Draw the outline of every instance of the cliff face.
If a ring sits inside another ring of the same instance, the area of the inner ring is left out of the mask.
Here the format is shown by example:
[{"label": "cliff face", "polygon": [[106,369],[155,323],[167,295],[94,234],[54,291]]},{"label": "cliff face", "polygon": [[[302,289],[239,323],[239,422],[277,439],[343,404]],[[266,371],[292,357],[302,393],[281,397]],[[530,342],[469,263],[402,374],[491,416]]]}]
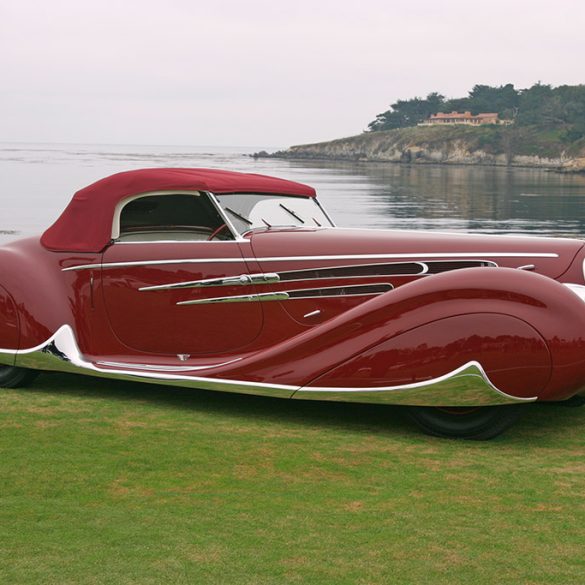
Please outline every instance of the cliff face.
[{"label": "cliff face", "polygon": [[473,128],[458,126],[444,127],[418,127],[370,133],[326,142],[295,146],[271,155],[277,158],[379,162],[426,164],[457,164],[532,167],[553,169],[566,172],[585,172],[585,143],[565,144],[556,136],[544,133],[534,128],[488,127]]}]

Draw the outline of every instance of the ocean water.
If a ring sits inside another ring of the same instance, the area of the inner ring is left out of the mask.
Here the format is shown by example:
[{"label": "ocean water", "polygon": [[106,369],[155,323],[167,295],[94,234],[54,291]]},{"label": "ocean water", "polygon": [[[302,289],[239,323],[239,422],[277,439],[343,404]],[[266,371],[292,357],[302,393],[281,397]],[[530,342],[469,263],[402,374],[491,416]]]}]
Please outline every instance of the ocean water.
[{"label": "ocean water", "polygon": [[135,168],[173,166],[218,168],[273,175],[310,184],[316,188],[322,203],[339,226],[378,228],[550,235],[585,237],[585,175],[564,175],[538,170],[461,166],[414,166],[390,164],[313,162],[250,158],[249,154],[261,150],[274,150],[265,146],[247,147],[203,147],[59,144],[16,144],[0,143],[0,243],[41,232],[57,218],[75,191],[109,174]]}]

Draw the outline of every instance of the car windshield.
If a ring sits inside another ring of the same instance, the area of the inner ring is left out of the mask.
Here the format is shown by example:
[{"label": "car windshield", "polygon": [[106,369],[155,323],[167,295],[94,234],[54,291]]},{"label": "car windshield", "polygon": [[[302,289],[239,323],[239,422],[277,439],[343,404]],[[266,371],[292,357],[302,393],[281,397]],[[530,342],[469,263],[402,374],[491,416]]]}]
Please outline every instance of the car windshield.
[{"label": "car windshield", "polygon": [[332,223],[314,198],[305,197],[258,194],[230,194],[228,195],[218,195],[217,199],[224,211],[240,234],[259,228],[268,229],[274,227],[333,227]]}]

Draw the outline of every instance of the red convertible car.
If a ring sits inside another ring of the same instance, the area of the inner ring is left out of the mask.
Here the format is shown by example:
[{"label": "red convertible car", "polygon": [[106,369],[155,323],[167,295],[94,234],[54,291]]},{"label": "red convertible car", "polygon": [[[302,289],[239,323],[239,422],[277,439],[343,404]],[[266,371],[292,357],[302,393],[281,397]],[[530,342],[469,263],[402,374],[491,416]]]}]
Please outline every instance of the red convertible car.
[{"label": "red convertible car", "polygon": [[214,170],[177,168],[129,171],[113,175],[77,192],[59,219],[40,237],[22,240],[0,247],[0,386],[14,387],[28,384],[39,371],[73,372],[103,377],[284,398],[403,405],[425,431],[437,435],[481,439],[493,437],[509,427],[527,402],[579,402],[585,387],[585,242],[578,240],[336,228],[311,187],[271,177]]}]

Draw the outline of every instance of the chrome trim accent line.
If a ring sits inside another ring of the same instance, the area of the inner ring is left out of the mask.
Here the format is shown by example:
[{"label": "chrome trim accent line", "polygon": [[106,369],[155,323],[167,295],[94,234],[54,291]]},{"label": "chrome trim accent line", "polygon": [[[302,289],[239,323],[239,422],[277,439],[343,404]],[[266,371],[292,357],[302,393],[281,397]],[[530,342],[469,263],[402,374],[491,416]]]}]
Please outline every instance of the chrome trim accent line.
[{"label": "chrome trim accent line", "polygon": [[[419,276],[427,274],[435,264],[445,261],[433,261],[425,262],[415,261],[411,262],[377,263],[369,264],[356,264],[341,266],[330,266],[314,268],[308,268],[289,271],[281,271],[277,273],[269,273],[245,274],[238,276],[189,281],[144,287],[140,288],[141,292],[150,291],[180,289],[213,286],[252,285],[272,284],[279,282],[297,282],[331,280],[341,280],[362,279],[382,277]],[[316,272],[323,272],[350,269],[355,269],[411,266],[420,265],[421,271],[417,273],[408,272],[389,274],[337,275],[329,276],[319,275],[300,278],[287,278],[296,274]],[[461,260],[462,263],[476,262],[497,267],[495,262],[484,260]],[[458,260],[446,261],[455,264]]]},{"label": "chrome trim accent line", "polygon": [[47,341],[33,348],[25,350],[0,350],[4,355],[10,354],[16,357],[16,365],[24,368],[90,375],[103,378],[143,382],[181,387],[271,396],[285,398],[392,404],[402,404],[432,406],[476,406],[534,402],[538,397],[519,398],[503,393],[492,384],[479,362],[471,361],[451,372],[439,377],[423,382],[379,388],[337,388],[305,387],[238,380],[197,377],[151,371],[134,372],[122,369],[104,369],[93,363],[86,361],[79,349],[74,332],[69,325],[64,325]]},{"label": "chrome trim accent line", "polygon": [[456,369],[440,377],[422,382],[385,387],[365,388],[303,387],[292,396],[296,399],[303,399],[354,402],[366,402],[429,406],[483,406],[505,404],[534,402],[538,397],[521,398],[515,397],[500,390],[492,384],[480,363],[476,361],[471,361]]},{"label": "chrome trim accent line", "polygon": [[286,292],[270,292],[266,293],[253,294],[219,297],[191,300],[178,302],[176,306],[199,305],[207,304],[226,303],[249,302],[261,302],[285,300],[289,299],[289,294]]},{"label": "chrome trim accent line", "polygon": [[123,368],[129,370],[142,370],[149,371],[172,372],[185,372],[206,370],[231,364],[239,361],[243,358],[237,358],[232,360],[220,363],[200,366],[170,366],[146,364],[136,364],[125,362],[121,362],[99,361],[95,362],[97,365],[114,368]]},{"label": "chrome trim accent line", "polygon": [[[163,244],[183,244],[187,245],[196,244],[205,244],[211,242],[208,240],[157,240],[155,241],[115,241],[112,245],[135,245],[156,244],[154,245]],[[213,244],[223,244],[246,243],[250,244],[251,243],[249,239],[240,239],[236,240],[213,240]]]},{"label": "chrome trim accent line", "polygon": [[279,275],[275,273],[259,273],[257,274],[244,274],[237,276],[216,278],[182,282],[163,285],[159,285],[144,287],[137,289],[141,292],[164,290],[172,290],[190,288],[206,287],[225,286],[248,285],[269,284],[278,283],[280,279]]},{"label": "chrome trim accent line", "polygon": [[527,253],[481,252],[463,253],[426,253],[404,254],[367,254],[345,255],[299,256],[271,257],[261,257],[257,258],[245,257],[219,258],[195,258],[123,262],[82,265],[74,266],[62,269],[63,272],[80,270],[93,269],[99,266],[103,269],[139,266],[174,265],[179,264],[225,263],[258,262],[289,262],[312,261],[345,260],[405,259],[412,258],[424,259],[433,258],[441,259],[446,258],[475,258],[483,256],[506,258],[559,258],[557,253]]},{"label": "chrome trim accent line", "polygon": [[526,264],[528,265],[523,265],[516,268],[519,270],[531,271],[535,270],[536,266],[533,264]]},{"label": "chrome trim accent line", "polygon": [[[376,296],[388,292],[394,288],[390,283],[369,283],[362,285],[358,285],[327,287],[317,287],[306,289],[295,289],[287,291],[275,291],[271,292],[219,297],[182,301],[177,303],[178,306],[211,304],[216,303],[250,302],[259,301],[263,302],[305,299],[314,299],[367,296]],[[387,286],[387,291],[366,292],[351,294],[352,293],[333,295],[312,295],[300,296],[295,293],[305,293],[319,291],[357,289],[376,286]]]},{"label": "chrome trim accent line", "polygon": [[[247,274],[234,277],[227,277],[172,283],[139,288],[139,291],[148,291],[172,289],[193,288],[207,286],[243,285],[256,284],[271,284],[279,282],[300,282],[316,280],[343,280],[352,279],[375,278],[382,276],[419,276],[427,273],[429,269],[427,264],[420,262],[395,262],[391,263],[356,264],[341,266],[330,266],[314,268],[308,268],[289,271],[281,271],[277,273],[267,273]],[[286,278],[289,276],[305,272],[334,270],[341,269],[381,267],[388,266],[399,266],[405,264],[411,265],[415,264],[421,266],[421,272],[415,273],[396,274],[386,275],[379,274],[355,276],[320,276],[301,278]]]},{"label": "chrome trim accent line", "polygon": [[321,314],[321,310],[317,309],[304,315],[303,317],[305,318],[309,318],[315,316],[317,316]]}]

